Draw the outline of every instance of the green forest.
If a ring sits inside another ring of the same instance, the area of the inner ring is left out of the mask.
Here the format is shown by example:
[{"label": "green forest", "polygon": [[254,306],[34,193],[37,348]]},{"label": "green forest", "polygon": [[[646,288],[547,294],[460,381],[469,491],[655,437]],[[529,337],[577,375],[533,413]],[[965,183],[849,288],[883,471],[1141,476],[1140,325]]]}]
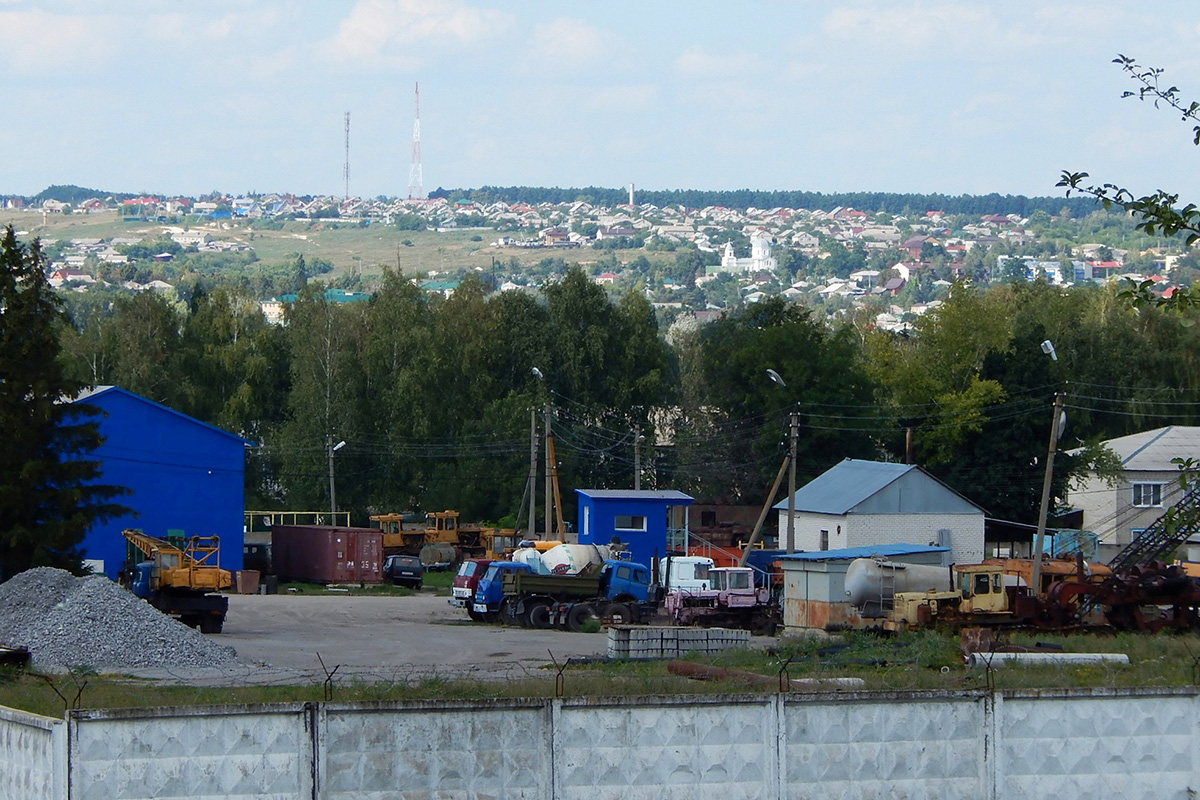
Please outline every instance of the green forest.
[{"label": "green forest", "polygon": [[[870,192],[828,193],[786,190],[653,190],[637,189],[635,198],[637,203],[661,207],[674,206],[701,208],[716,206],[739,210],[783,208],[831,211],[837,208],[849,208],[908,215],[936,209],[947,214],[1016,214],[1026,217],[1038,210],[1055,216],[1065,210],[1072,216],[1083,216],[1096,209],[1097,203],[1090,197],[1031,197],[993,193],[982,195],[961,195]],[[446,189],[440,187],[428,195],[432,199],[444,198],[453,202],[468,201],[484,204],[497,203],[570,203],[581,201],[610,208],[628,202],[628,190],[593,186],[578,188],[515,186],[511,187],[483,186],[478,188]]]},{"label": "green forest", "polygon": [[[762,503],[786,449],[789,413],[800,414],[798,477],[801,483],[846,457],[903,461],[909,437],[914,461],[1003,520],[1036,521],[1053,394],[1062,389],[1069,420],[1061,447],[1084,451],[1057,461],[1055,495],[1062,499],[1073,474],[1106,461],[1093,445],[1104,439],[1166,424],[1194,424],[1200,405],[1199,332],[1186,311],[1130,303],[1115,286],[1055,287],[1039,281],[995,284],[985,290],[956,283],[943,304],[916,319],[907,335],[877,330],[869,313],[833,316],[776,298],[738,308],[705,325],[678,323],[667,336],[641,291],[610,296],[577,266],[544,283],[541,293],[493,292],[469,276],[449,299],[423,293],[411,279],[388,270],[368,302],[328,302],[321,282],[311,279],[278,327],[266,323],[248,287],[218,284],[177,301],[151,292],[113,298],[107,307],[76,314],[61,328],[62,359],[72,381],[121,387],[254,441],[247,453],[247,508],[328,508],[328,443],[347,442],[336,454],[337,501],[361,525],[370,513],[456,508],[468,519],[500,522],[520,509],[529,471],[531,415],[540,429],[548,407],[567,519],[574,520],[574,488],[631,488],[636,447],[640,450],[642,488],[678,489],[709,502]],[[1039,346],[1052,339],[1059,359],[1052,362]],[[768,380],[768,368],[783,376],[786,387]]]}]

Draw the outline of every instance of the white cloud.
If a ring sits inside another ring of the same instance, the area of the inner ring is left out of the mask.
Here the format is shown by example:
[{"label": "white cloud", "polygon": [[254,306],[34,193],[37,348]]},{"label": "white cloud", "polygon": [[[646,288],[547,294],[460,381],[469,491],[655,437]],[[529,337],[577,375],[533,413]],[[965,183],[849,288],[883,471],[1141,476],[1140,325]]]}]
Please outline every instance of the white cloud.
[{"label": "white cloud", "polygon": [[622,46],[620,40],[610,32],[574,18],[560,18],[534,27],[529,55],[536,59],[547,61],[559,67],[576,67],[604,61],[612,61]]},{"label": "white cloud", "polygon": [[661,93],[659,86],[650,84],[605,86],[590,89],[580,101],[580,108],[585,111],[610,114],[616,109],[620,109],[622,114],[643,111],[655,108],[660,103]]},{"label": "white cloud", "polygon": [[1024,16],[1016,13],[1002,20],[998,17],[994,6],[939,2],[919,2],[907,7],[881,7],[877,4],[837,7],[826,16],[822,26],[824,35],[889,54],[907,53],[917,58],[937,58],[949,50],[961,55],[984,51],[991,53],[1046,44],[1051,40],[1048,35],[1024,29]]},{"label": "white cloud", "polygon": [[414,65],[417,61],[416,46],[433,39],[466,45],[486,37],[507,26],[509,17],[501,12],[473,7],[456,0],[360,0],[343,21],[336,34],[326,44],[324,50],[331,59],[341,62],[364,62],[385,65]]},{"label": "white cloud", "polygon": [[110,55],[117,31],[113,26],[104,24],[103,18],[54,14],[35,11],[0,12],[0,61],[23,73],[56,72],[68,67],[92,64]]},{"label": "white cloud", "polygon": [[705,51],[702,47],[693,45],[682,52],[674,61],[674,68],[677,73],[686,77],[701,78],[726,78],[736,75],[746,75],[754,73],[762,69],[761,59],[751,54],[728,53],[714,54]]}]

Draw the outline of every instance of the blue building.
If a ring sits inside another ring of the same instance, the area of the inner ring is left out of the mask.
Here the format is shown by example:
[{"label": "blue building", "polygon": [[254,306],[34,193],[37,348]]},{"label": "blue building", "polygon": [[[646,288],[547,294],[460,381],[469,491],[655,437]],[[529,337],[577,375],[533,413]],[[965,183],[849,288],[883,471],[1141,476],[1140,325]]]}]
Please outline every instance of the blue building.
[{"label": "blue building", "polygon": [[220,536],[220,567],[231,570],[241,570],[243,550],[244,449],[248,441],[118,387],[100,386],[75,398],[101,409],[98,425],[105,442],[87,458],[101,462],[102,474],[97,482],[127,487],[133,493],[114,499],[134,513],[91,526],[83,541],[84,556],[95,570],[115,579],[126,558],[126,543],[120,531],[134,527],[152,536]]},{"label": "blue building", "polygon": [[608,545],[615,536],[626,546],[632,561],[649,566],[653,557],[661,557],[670,552],[686,551],[688,543],[688,508],[694,499],[681,492],[670,490],[607,490],[577,489],[578,500],[579,544]]}]

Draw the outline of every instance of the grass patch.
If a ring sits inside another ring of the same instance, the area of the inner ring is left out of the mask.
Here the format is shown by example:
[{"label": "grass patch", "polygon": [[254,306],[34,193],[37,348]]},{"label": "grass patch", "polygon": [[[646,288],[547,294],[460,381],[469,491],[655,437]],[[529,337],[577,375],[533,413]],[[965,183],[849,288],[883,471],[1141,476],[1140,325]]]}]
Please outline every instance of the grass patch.
[{"label": "grass patch", "polygon": [[[688,660],[777,678],[783,669],[790,678],[855,677],[863,679],[866,691],[987,690],[990,681],[986,670],[968,670],[961,660],[957,636],[928,631],[884,637],[863,633],[849,633],[833,639],[788,638],[773,650],[735,649],[712,656],[691,655]],[[1117,688],[1200,686],[1200,636],[1139,635],[1081,636],[1011,634],[1007,641],[1028,646],[1041,642],[1060,645],[1065,652],[1116,652],[1128,654],[1131,664],[1008,665],[993,671],[990,682],[997,689]],[[174,686],[115,675],[98,675],[82,671],[47,678],[25,670],[0,670],[0,704],[57,718],[75,702],[81,708],[122,708],[318,701],[324,698],[322,685],[205,687]],[[777,692],[775,681],[756,686],[741,680],[697,681],[669,674],[666,661],[608,661],[588,659],[569,665],[564,674],[564,695],[571,697],[594,696],[687,695]],[[489,699],[553,697],[555,669],[532,669],[527,677],[513,680],[457,679],[425,675],[401,681],[371,681],[351,676],[337,680],[333,698],[339,702],[445,699]]]}]

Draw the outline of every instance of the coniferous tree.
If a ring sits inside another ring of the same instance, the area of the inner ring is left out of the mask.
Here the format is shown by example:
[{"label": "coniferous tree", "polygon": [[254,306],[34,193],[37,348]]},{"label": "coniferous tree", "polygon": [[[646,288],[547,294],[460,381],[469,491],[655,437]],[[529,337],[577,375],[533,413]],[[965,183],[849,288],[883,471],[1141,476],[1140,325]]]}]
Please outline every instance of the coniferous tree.
[{"label": "coniferous tree", "polygon": [[85,457],[102,442],[94,417],[96,408],[71,401],[85,387],[67,377],[59,361],[59,329],[63,319],[60,303],[47,281],[39,244],[20,245],[11,226],[0,239],[0,424],[6,432],[6,446],[0,449],[0,580],[34,566],[53,566],[79,570],[82,556],[79,546],[89,525],[127,510],[111,501],[126,490],[94,483],[100,476],[100,464]]}]

